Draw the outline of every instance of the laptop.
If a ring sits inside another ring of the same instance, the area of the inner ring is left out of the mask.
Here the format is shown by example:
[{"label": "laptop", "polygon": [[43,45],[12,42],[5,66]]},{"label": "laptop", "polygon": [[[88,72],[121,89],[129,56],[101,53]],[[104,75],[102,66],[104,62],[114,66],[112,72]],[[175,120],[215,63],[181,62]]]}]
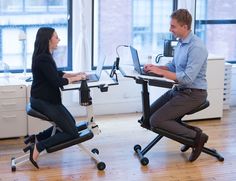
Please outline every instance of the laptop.
[{"label": "laptop", "polygon": [[101,76],[102,70],[105,62],[106,56],[105,56],[101,58],[100,57],[96,70],[94,71],[88,72],[84,72],[88,75],[86,75],[87,82],[95,82],[99,81],[99,80]]},{"label": "laptop", "polygon": [[149,72],[145,72],[143,69],[143,68],[140,63],[137,50],[133,47],[131,46],[130,45],[130,49],[132,57],[134,68],[140,75],[144,75],[158,77],[163,77],[163,75],[159,75],[154,73]]}]

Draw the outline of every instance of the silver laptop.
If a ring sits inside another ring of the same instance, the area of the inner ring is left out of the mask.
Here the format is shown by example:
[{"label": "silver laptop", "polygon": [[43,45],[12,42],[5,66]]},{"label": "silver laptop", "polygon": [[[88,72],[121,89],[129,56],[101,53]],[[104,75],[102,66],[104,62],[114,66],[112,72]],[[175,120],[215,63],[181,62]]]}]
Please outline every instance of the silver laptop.
[{"label": "silver laptop", "polygon": [[132,57],[134,68],[140,75],[144,75],[158,77],[162,77],[164,76],[153,73],[149,72],[145,72],[141,66],[139,59],[137,50],[133,47],[131,46],[130,45],[130,49]]},{"label": "silver laptop", "polygon": [[99,81],[99,80],[101,76],[102,70],[105,62],[106,56],[105,56],[101,58],[100,57],[96,70],[94,71],[88,72],[84,72],[88,75],[86,76],[87,82],[95,82]]}]

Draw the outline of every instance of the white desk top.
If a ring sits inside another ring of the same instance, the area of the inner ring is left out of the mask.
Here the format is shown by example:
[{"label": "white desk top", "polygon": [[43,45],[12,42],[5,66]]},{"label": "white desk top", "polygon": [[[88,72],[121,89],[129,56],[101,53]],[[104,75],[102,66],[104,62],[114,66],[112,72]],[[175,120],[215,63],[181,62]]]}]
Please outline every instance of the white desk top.
[{"label": "white desk top", "polygon": [[157,77],[153,76],[141,75],[136,71],[135,71],[133,66],[129,65],[121,65],[120,68],[120,70],[123,75],[123,76],[132,78],[141,79],[139,78],[146,80],[157,80],[171,82],[175,83],[174,82],[174,81],[167,79],[163,77]]},{"label": "white desk top", "polygon": [[151,76],[141,75],[137,72],[134,70],[133,66],[127,65],[121,65],[119,69],[123,76],[128,78],[132,78],[136,80],[142,80],[148,82],[149,85],[152,86],[162,87],[169,88],[173,87],[174,84],[177,84],[174,81],[167,79],[163,77],[159,77]]},{"label": "white desk top", "polygon": [[[104,71],[103,69],[102,74],[99,81],[95,82],[89,82],[87,83],[89,88],[96,87],[101,87],[99,86],[107,87],[113,85],[117,85],[118,83],[113,79],[109,77],[109,72],[105,70]],[[70,90],[72,90],[79,89],[81,84],[80,85],[80,81],[79,83],[75,83],[66,85],[63,87],[63,91]]]},{"label": "white desk top", "polygon": [[[4,76],[3,73],[1,77],[0,75],[0,86],[18,85],[31,85],[32,82],[27,82],[25,81],[29,76],[30,78],[31,74],[27,74],[27,76],[23,76],[22,74],[9,74],[8,76]],[[90,82],[89,81],[88,86],[92,88],[93,87],[98,87],[102,86],[103,87],[107,87],[113,85],[117,85],[118,83],[113,79],[109,77],[109,73],[107,70],[103,70],[102,73],[100,80],[97,82]],[[77,83],[73,84],[69,84],[63,87],[63,90],[70,90],[79,89],[80,87],[80,83]]]}]

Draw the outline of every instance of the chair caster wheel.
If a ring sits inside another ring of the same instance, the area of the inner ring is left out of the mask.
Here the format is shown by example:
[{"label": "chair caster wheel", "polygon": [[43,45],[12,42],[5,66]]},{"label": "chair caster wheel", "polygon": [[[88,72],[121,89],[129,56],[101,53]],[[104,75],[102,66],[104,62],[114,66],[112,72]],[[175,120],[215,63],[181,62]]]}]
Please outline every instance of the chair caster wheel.
[{"label": "chair caster wheel", "polygon": [[16,166],[12,166],[11,169],[12,172],[15,172],[16,170]]},{"label": "chair caster wheel", "polygon": [[91,152],[98,155],[99,154],[99,150],[96,148],[95,148],[91,150]]},{"label": "chair caster wheel", "polygon": [[134,147],[134,151],[137,152],[137,150],[141,150],[141,146],[139,145],[135,145]]},{"label": "chair caster wheel", "polygon": [[218,156],[218,160],[222,162],[224,161],[224,158],[220,156],[219,158]]},{"label": "chair caster wheel", "polygon": [[97,165],[98,170],[104,170],[106,167],[105,163],[103,162],[99,162]]},{"label": "chair caster wheel", "polygon": [[141,160],[141,164],[144,166],[145,166],[149,163],[149,159],[145,157],[144,156]]},{"label": "chair caster wheel", "polygon": [[11,171],[14,172],[16,171],[16,167],[15,163],[14,159],[15,161],[15,157],[12,157],[11,160]]},{"label": "chair caster wheel", "polygon": [[180,150],[182,151],[180,152],[186,152],[190,147],[186,145],[183,145]]}]

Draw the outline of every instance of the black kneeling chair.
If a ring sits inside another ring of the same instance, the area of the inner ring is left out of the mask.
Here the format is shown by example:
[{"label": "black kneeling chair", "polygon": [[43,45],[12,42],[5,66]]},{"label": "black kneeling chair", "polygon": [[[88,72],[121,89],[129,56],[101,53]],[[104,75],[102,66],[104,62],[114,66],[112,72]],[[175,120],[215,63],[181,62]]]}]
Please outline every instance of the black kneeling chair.
[{"label": "black kneeling chair", "polygon": [[[194,141],[191,139],[185,138],[178,135],[174,134],[162,129],[156,128],[155,129],[151,129],[154,132],[158,134],[158,136],[152,141],[142,150],[140,145],[136,145],[135,144],[134,149],[138,156],[142,165],[147,165],[149,162],[148,158],[144,157],[144,156],[161,138],[165,136],[166,137],[184,144],[184,145],[181,149],[182,152],[184,152],[188,150],[190,148],[194,146]],[[207,101],[203,103],[203,104],[189,112],[177,119],[177,121],[184,125],[185,126],[192,129],[200,129],[196,127],[188,125],[187,123],[183,123],[182,120],[182,119],[185,115],[189,115],[195,113],[204,109],[208,107],[209,105],[209,101]],[[224,159],[215,149],[211,149],[204,147],[203,146],[202,152],[211,155],[215,157],[220,161],[224,161]],[[141,126],[147,129],[150,129],[149,127],[143,124],[142,120],[138,120],[141,124]]]},{"label": "black kneeling chair", "polygon": [[[79,134],[77,138],[58,144],[46,149],[47,153],[50,153],[61,150],[63,149],[77,144],[79,146],[93,158],[97,163],[97,168],[100,170],[104,170],[106,166],[104,162],[101,162],[98,156],[99,152],[98,149],[95,148],[90,151],[85,148],[81,143],[86,141],[92,139],[94,135],[92,131],[88,129],[88,123],[84,121],[85,122],[81,122],[78,124],[76,126],[78,130]],[[47,117],[41,113],[37,111],[30,106],[30,104],[28,104],[27,107],[27,114],[33,117],[39,118],[39,119],[43,120],[48,121],[54,126],[53,128],[52,135],[54,135],[55,134],[57,129],[60,131],[61,131],[55,124],[54,122],[53,122]],[[29,153],[17,158],[12,158],[11,163],[11,165],[12,171],[16,171],[16,166],[21,164],[29,160],[28,157],[29,157]]]}]

